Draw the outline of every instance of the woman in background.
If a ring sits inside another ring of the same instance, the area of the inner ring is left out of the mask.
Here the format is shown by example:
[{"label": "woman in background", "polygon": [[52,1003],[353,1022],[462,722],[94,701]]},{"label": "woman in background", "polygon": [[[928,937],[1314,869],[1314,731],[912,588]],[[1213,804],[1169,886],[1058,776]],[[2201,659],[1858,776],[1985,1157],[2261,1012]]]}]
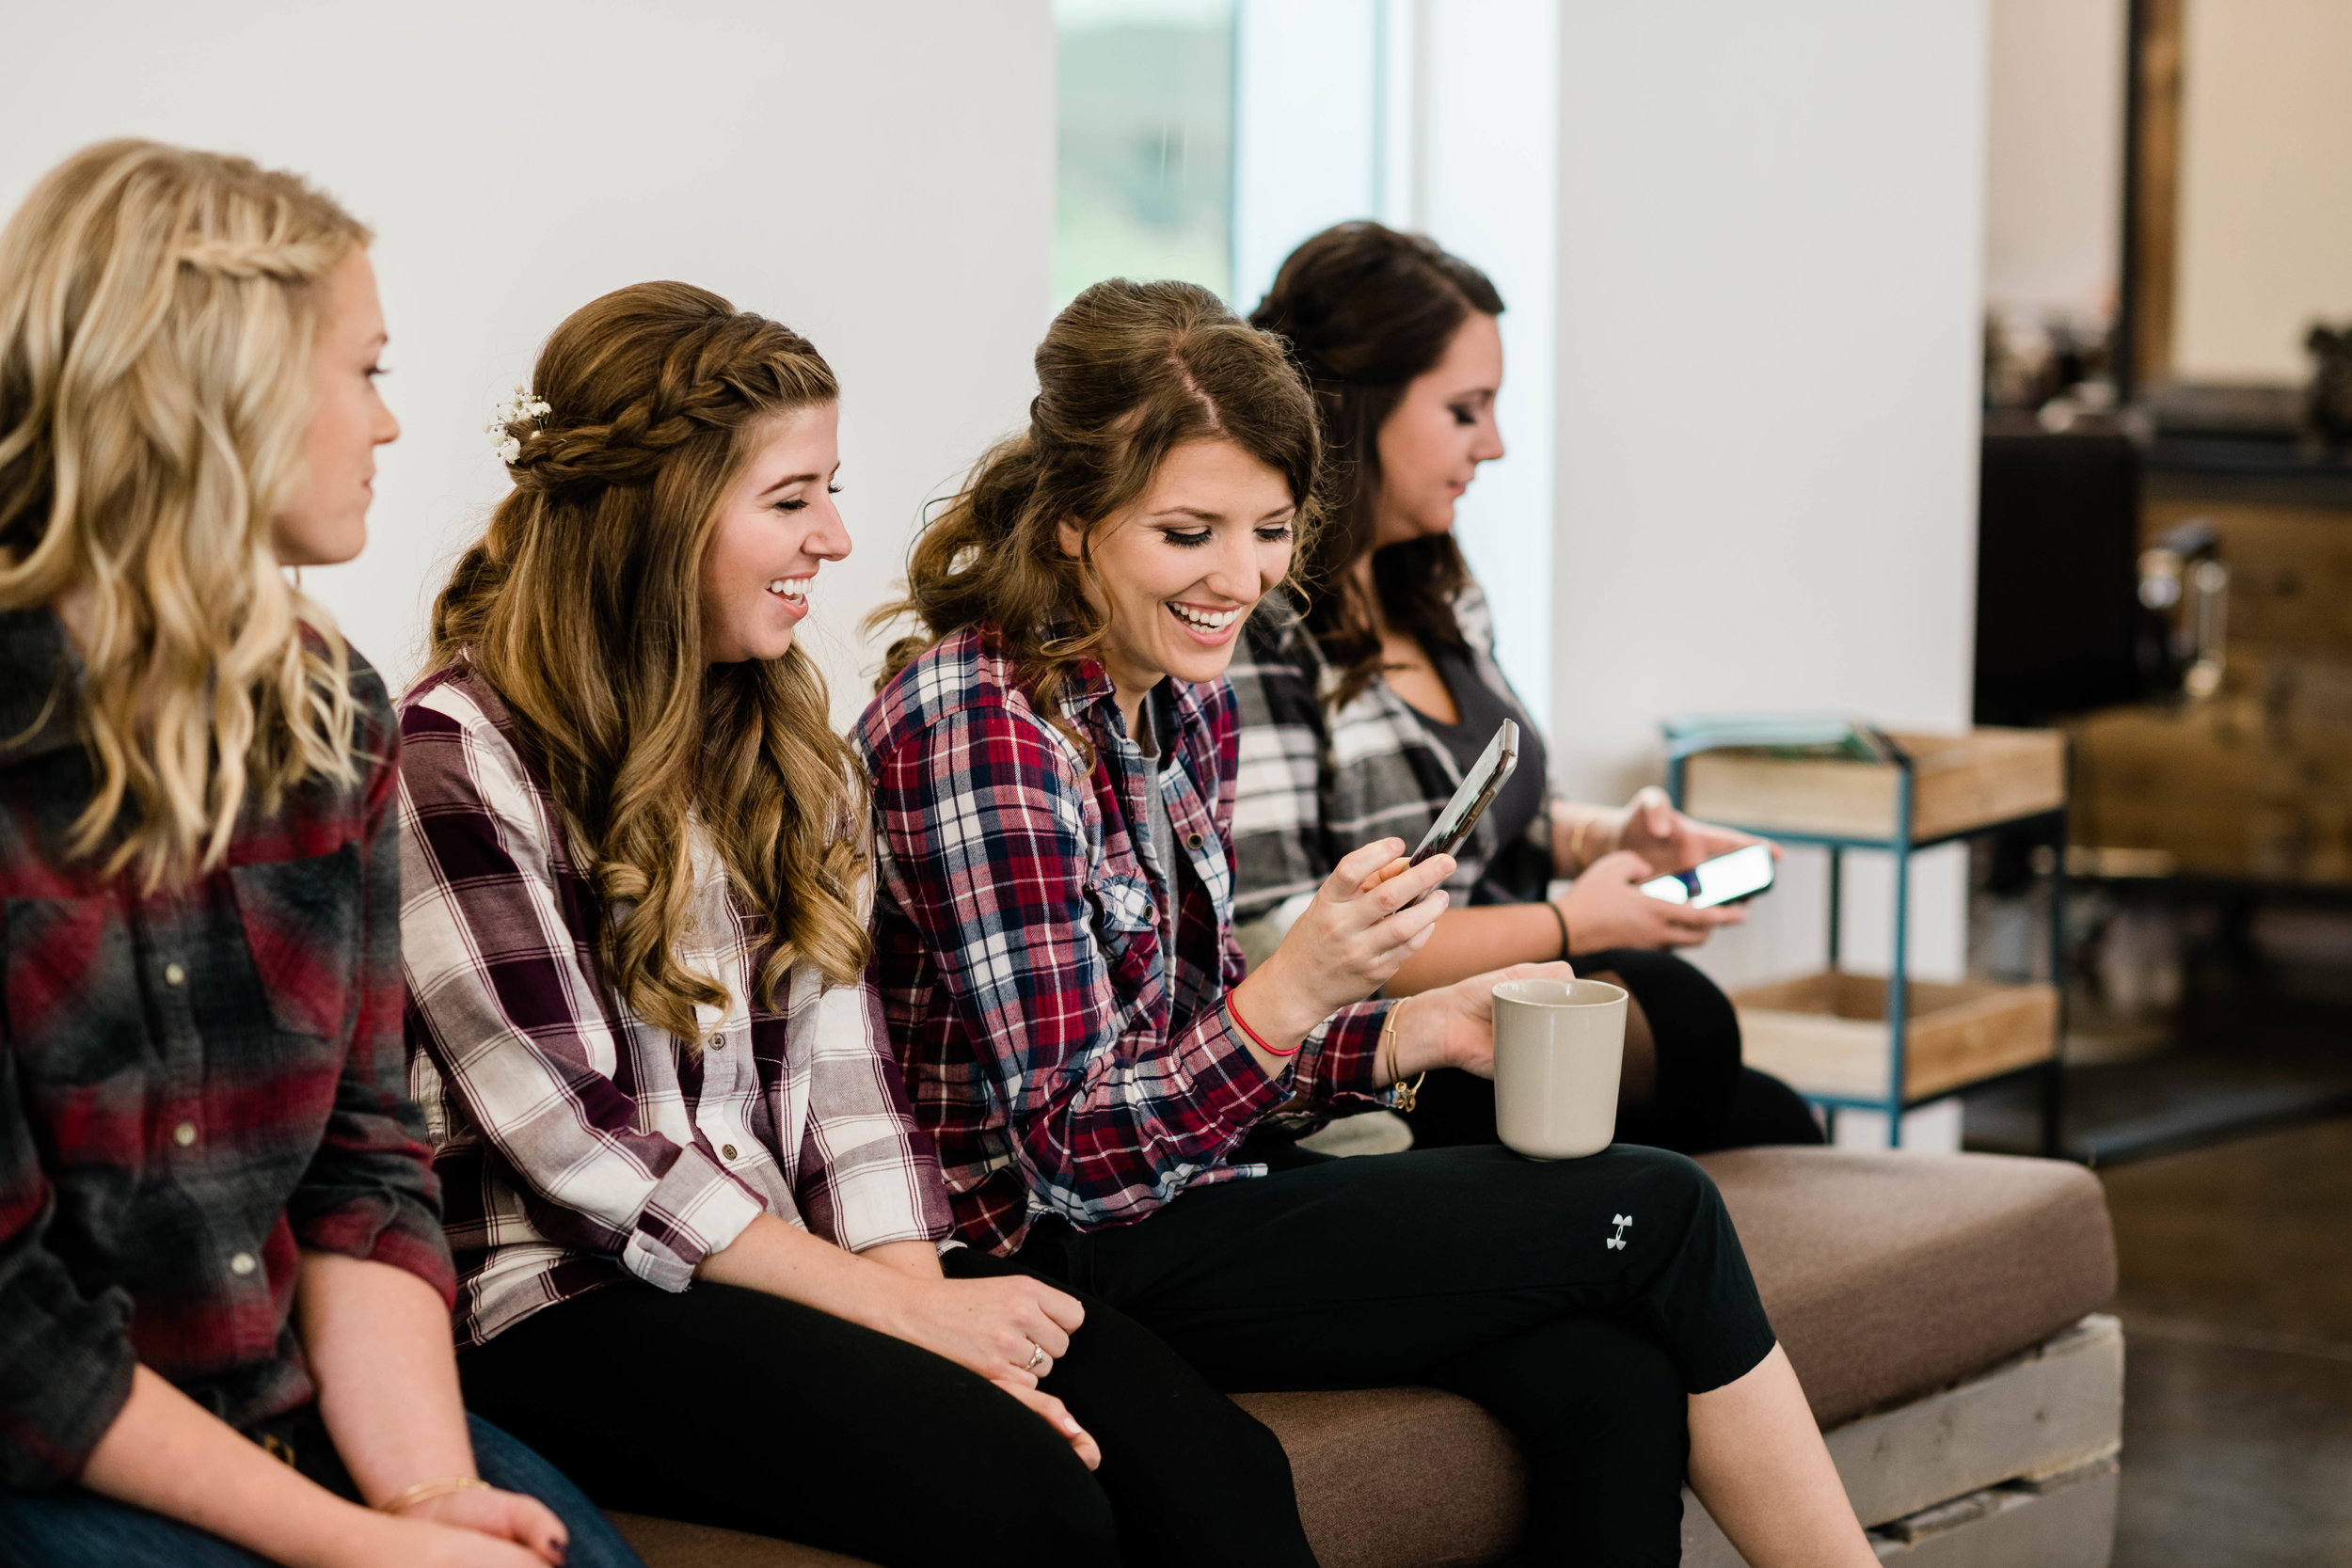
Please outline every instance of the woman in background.
[{"label": "woman in background", "polygon": [[0,1561],[40,1568],[378,1568],[636,1564],[598,1513],[539,1457],[462,1409],[447,1317],[453,1274],[416,1108],[402,1093],[393,720],[378,677],[281,568],[350,560],[363,546],[375,449],[398,433],[373,383],[385,336],[362,226],[301,180],[232,158],[126,140],[88,148],[45,177],[0,237],[0,892],[6,903],[0,1068]]},{"label": "woman in background", "polygon": [[[1389,995],[1409,995],[1506,962],[1568,958],[1579,974],[1620,983],[1631,992],[1618,1123],[1619,1138],[1689,1152],[1756,1143],[1820,1143],[1820,1133],[1804,1101],[1779,1081],[1741,1065],[1740,1026],[1730,1002],[1704,974],[1667,950],[1699,943],[1745,911],[1672,906],[1640,893],[1641,882],[1755,841],[1683,816],[1653,787],[1618,809],[1570,802],[1549,790],[1542,735],[1497,665],[1487,607],[1453,534],[1455,505],[1481,464],[1504,454],[1494,414],[1502,374],[1499,295],[1484,274],[1429,242],[1370,222],[1345,222],[1307,240],[1286,261],[1251,323],[1286,340],[1313,384],[1332,457],[1332,519],[1314,543],[1297,586],[1270,594],[1250,619],[1231,675],[1240,709],[1235,910],[1247,952],[1268,952],[1343,855],[1374,834],[1419,839],[1506,717],[1522,730],[1518,768],[1460,851],[1451,886],[1460,900],[1390,983]],[[1421,1148],[1494,1141],[1492,1085],[1465,1073],[1438,1073],[1405,1115]],[[1557,903],[1546,902],[1549,882],[1575,879]]]},{"label": "woman in background", "polygon": [[905,605],[920,621],[854,734],[874,778],[879,966],[891,1033],[919,1117],[938,1141],[961,1237],[1057,1284],[1086,1290],[1136,1317],[1226,1390],[1434,1385],[1472,1398],[1516,1433],[1530,1467],[1526,1561],[1599,1565],[1677,1561],[1684,1474],[1756,1568],[1864,1568],[1874,1560],[1762,1308],[1720,1195],[1691,1160],[1623,1144],[1583,1160],[1538,1164],[1492,1146],[1321,1160],[1287,1148],[1295,1122],[1385,1104],[1400,1082],[1438,1067],[1491,1074],[1493,983],[1562,966],[1520,965],[1392,1002],[1362,1002],[1430,939],[1452,859],[1402,869],[1400,840],[1376,840],[1342,858],[1273,954],[1245,978],[1232,924],[1233,699],[1222,677],[1245,617],[1290,571],[1296,536],[1311,538],[1320,442],[1312,399],[1280,347],[1194,285],[1113,281],[1089,288],[1056,319],[1039,350],[1028,429],[990,452],[914,546]]},{"label": "woman in background", "polygon": [[402,794],[411,893],[403,920],[416,1084],[436,1130],[460,1275],[461,1368],[469,1398],[564,1464],[601,1504],[795,1539],[899,1568],[1030,1563],[1311,1563],[1273,1435],[1121,1315],[964,1248],[939,1255],[950,1216],[931,1145],[912,1121],[868,972],[866,800],[855,759],[831,727],[823,679],[795,636],[823,566],[850,550],[835,502],[837,392],[832,371],[804,338],[705,291],[674,282],[637,284],[591,302],[556,327],[501,436],[515,486],[435,606],[433,671],[404,698]]}]

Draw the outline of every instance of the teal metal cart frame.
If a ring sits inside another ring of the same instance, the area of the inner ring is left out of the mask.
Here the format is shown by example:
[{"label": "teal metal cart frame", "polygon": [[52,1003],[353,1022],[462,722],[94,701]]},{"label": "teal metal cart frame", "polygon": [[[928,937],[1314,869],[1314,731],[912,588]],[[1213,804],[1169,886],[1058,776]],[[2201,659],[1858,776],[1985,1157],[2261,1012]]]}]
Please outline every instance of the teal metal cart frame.
[{"label": "teal metal cart frame", "polygon": [[[2041,1095],[2041,1153],[2058,1158],[2063,1148],[2064,1085],[2060,1048],[2065,1037],[2066,987],[2064,929],[2067,830],[2067,807],[1981,823],[1923,840],[1913,835],[1916,764],[1899,743],[1883,741],[1899,771],[1894,836],[1883,838],[1784,831],[1732,820],[1721,825],[1778,842],[1824,847],[1829,857],[1827,965],[1835,973],[1840,963],[1843,858],[1848,849],[1886,852],[1894,864],[1893,926],[1890,970],[1887,979],[1888,1086],[1885,1095],[1874,1098],[1807,1092],[1804,1098],[1833,1114],[1847,1108],[1876,1111],[1887,1117],[1889,1147],[1898,1147],[1904,1113],[1966,1089],[2039,1073]],[[1918,851],[2003,830],[2029,831],[2052,847],[2052,864],[2046,879],[2049,917],[2048,965],[2058,1007],[2050,1059],[1911,1101],[1904,1094],[1909,1013],[1908,941],[1911,857]],[[1724,746],[1701,737],[1668,742],[1668,792],[1677,811],[1684,805],[1688,758]]]}]

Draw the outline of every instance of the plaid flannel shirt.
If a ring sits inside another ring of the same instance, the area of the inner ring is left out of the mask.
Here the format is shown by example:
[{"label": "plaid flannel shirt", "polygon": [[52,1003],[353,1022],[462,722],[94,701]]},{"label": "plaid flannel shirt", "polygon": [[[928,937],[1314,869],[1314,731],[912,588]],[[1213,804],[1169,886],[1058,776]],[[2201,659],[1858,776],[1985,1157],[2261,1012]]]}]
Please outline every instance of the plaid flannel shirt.
[{"label": "plaid flannel shirt", "polygon": [[231,1425],[246,1427],[308,1402],[315,1394],[289,1314],[303,1250],[327,1251],[406,1268],[448,1296],[453,1281],[418,1112],[403,1093],[397,917],[399,864],[393,808],[395,736],[381,682],[355,652],[350,684],[361,715],[356,787],[312,779],[291,789],[272,815],[247,805],[222,865],[178,890],[142,892],[135,875],[109,878],[62,851],[69,826],[91,799],[95,777],[79,730],[79,670],[56,616],[40,610],[0,614],[0,1485],[39,1489],[73,1477],[127,1401],[135,1363],[143,1362]]},{"label": "plaid flannel shirt", "polygon": [[[877,824],[877,936],[885,1010],[919,1118],[936,1138],[961,1236],[1002,1254],[1017,1249],[1033,1219],[1056,1213],[1081,1229],[1138,1220],[1188,1188],[1263,1173],[1228,1157],[1250,1132],[1295,1097],[1322,1115],[1386,1104],[1371,1079],[1385,1003],[1356,1004],[1325,1021],[1278,1076],[1262,1071],[1218,1004],[1245,971],[1232,937],[1228,826],[1232,812],[1233,706],[1226,685],[1173,686],[1177,766],[1162,775],[1127,734],[1109,679],[1089,660],[1064,691],[1061,712],[1095,747],[1092,765],[1041,713],[977,630],[946,638],[892,680],[866,710],[851,737],[872,770]],[[1136,849],[1148,787],[1160,777],[1179,855],[1174,890],[1157,882]],[[1175,949],[1163,953],[1158,905],[1175,896]]]},{"label": "plaid flannel shirt", "polygon": [[552,1304],[628,1277],[683,1291],[702,1257],[726,1247],[764,1211],[855,1252],[890,1242],[944,1239],[950,1220],[935,1160],[908,1109],[872,983],[829,987],[810,965],[794,968],[771,1008],[752,1000],[767,944],[735,901],[722,859],[698,827],[693,836],[693,920],[679,958],[727,990],[727,1005],[698,1006],[699,1053],[635,1015],[600,980],[593,943],[595,895],[572,859],[559,811],[506,705],[484,679],[459,665],[426,677],[404,699],[401,809],[408,894],[402,915],[413,1089],[424,1106],[449,1196],[448,1230],[460,1265],[459,1336],[476,1345]]},{"label": "plaid flannel shirt", "polygon": [[[1253,950],[1277,939],[1342,857],[1361,845],[1389,835],[1418,843],[1461,782],[1455,757],[1382,678],[1334,712],[1324,704],[1339,680],[1290,594],[1279,591],[1267,596],[1245,624],[1243,647],[1229,673],[1240,718],[1234,823],[1237,922],[1268,928],[1248,933]],[[1460,898],[1482,903],[1541,900],[1553,873],[1548,788],[1547,804],[1513,844],[1500,844],[1492,821],[1482,818],[1457,854],[1458,867],[1446,885]],[[1454,609],[1470,663],[1531,735],[1539,733],[1494,658],[1491,618],[1474,582],[1458,594]]]}]

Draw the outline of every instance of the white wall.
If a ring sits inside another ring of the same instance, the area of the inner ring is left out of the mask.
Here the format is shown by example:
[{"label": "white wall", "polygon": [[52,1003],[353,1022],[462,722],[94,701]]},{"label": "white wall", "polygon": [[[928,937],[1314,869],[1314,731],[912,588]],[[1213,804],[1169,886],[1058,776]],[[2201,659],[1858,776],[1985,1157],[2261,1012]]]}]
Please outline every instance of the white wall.
[{"label": "white wall", "polygon": [[148,0],[81,0],[72,7],[12,7],[8,25],[11,85],[0,98],[0,203],[12,208],[40,173],[86,142],[129,133],[241,152],[310,174],[379,231],[375,256],[393,340],[386,394],[406,432],[383,456],[369,548],[356,563],[307,575],[358,645],[398,680],[414,668],[428,598],[504,487],[482,425],[561,316],[606,290],[650,277],[686,278],[803,330],[833,363],[843,384],[843,502],[857,553],[821,577],[806,638],[833,676],[836,717],[853,717],[867,689],[852,623],[901,574],[904,544],[920,501],[1025,416],[1031,352],[1046,320],[1052,229],[1054,45],[1047,0],[907,0],[874,8],[803,0],[714,0],[658,8],[623,0],[577,0],[558,8],[413,0],[396,7],[342,8],[238,0],[196,7]]},{"label": "white wall", "polygon": [[2185,379],[2303,382],[2310,371],[2302,339],[2315,316],[2338,325],[2352,316],[2352,7],[2342,0],[2185,0],[2173,374]]},{"label": "white wall", "polygon": [[1991,0],[1985,297],[1994,309],[2105,322],[2112,317],[2120,277],[2127,4],[2125,0]]},{"label": "white wall", "polygon": [[[1553,728],[1563,780],[1587,798],[1613,800],[1661,774],[1660,718],[1692,711],[1826,711],[1949,731],[1969,719],[1985,145],[1987,0],[1788,0],[1768,7],[1716,0],[1665,6],[1570,0],[1561,8],[1560,264]],[[1703,949],[1701,961],[1730,982],[1818,965],[1823,888],[1816,858],[1793,855],[1782,890],[1757,904],[1754,924]],[[1949,854],[1922,868],[1913,947],[1914,973],[1954,973],[1963,953],[1960,870]],[[1884,966],[1883,895],[1864,874],[1850,880],[1849,961]]]}]

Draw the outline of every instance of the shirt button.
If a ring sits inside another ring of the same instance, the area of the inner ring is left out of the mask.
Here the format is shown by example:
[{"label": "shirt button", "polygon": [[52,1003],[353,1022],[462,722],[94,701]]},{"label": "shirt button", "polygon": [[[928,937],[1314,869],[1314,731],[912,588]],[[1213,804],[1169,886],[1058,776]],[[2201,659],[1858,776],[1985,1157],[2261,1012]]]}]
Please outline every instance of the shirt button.
[{"label": "shirt button", "polygon": [[257,1260],[251,1254],[241,1251],[231,1256],[229,1264],[230,1270],[235,1275],[244,1276],[252,1275],[258,1266]]},{"label": "shirt button", "polygon": [[186,976],[185,970],[180,963],[170,962],[166,965],[163,971],[163,976],[167,985],[176,988],[183,984]]},{"label": "shirt button", "polygon": [[726,1044],[723,1035],[715,1034],[707,1037],[707,1045],[709,1050],[723,1050]]},{"label": "shirt button", "polygon": [[1203,847],[1204,839],[1202,835],[1197,832],[1188,833],[1185,841],[1188,847],[1193,850],[1199,850]]},{"label": "shirt button", "polygon": [[193,1147],[199,1140],[199,1129],[193,1121],[183,1121],[173,1128],[172,1136],[174,1143],[183,1148]]},{"label": "shirt button", "polygon": [[736,1146],[729,1144],[722,1146],[722,1153],[724,1159],[731,1162],[738,1158],[738,1151]]}]

